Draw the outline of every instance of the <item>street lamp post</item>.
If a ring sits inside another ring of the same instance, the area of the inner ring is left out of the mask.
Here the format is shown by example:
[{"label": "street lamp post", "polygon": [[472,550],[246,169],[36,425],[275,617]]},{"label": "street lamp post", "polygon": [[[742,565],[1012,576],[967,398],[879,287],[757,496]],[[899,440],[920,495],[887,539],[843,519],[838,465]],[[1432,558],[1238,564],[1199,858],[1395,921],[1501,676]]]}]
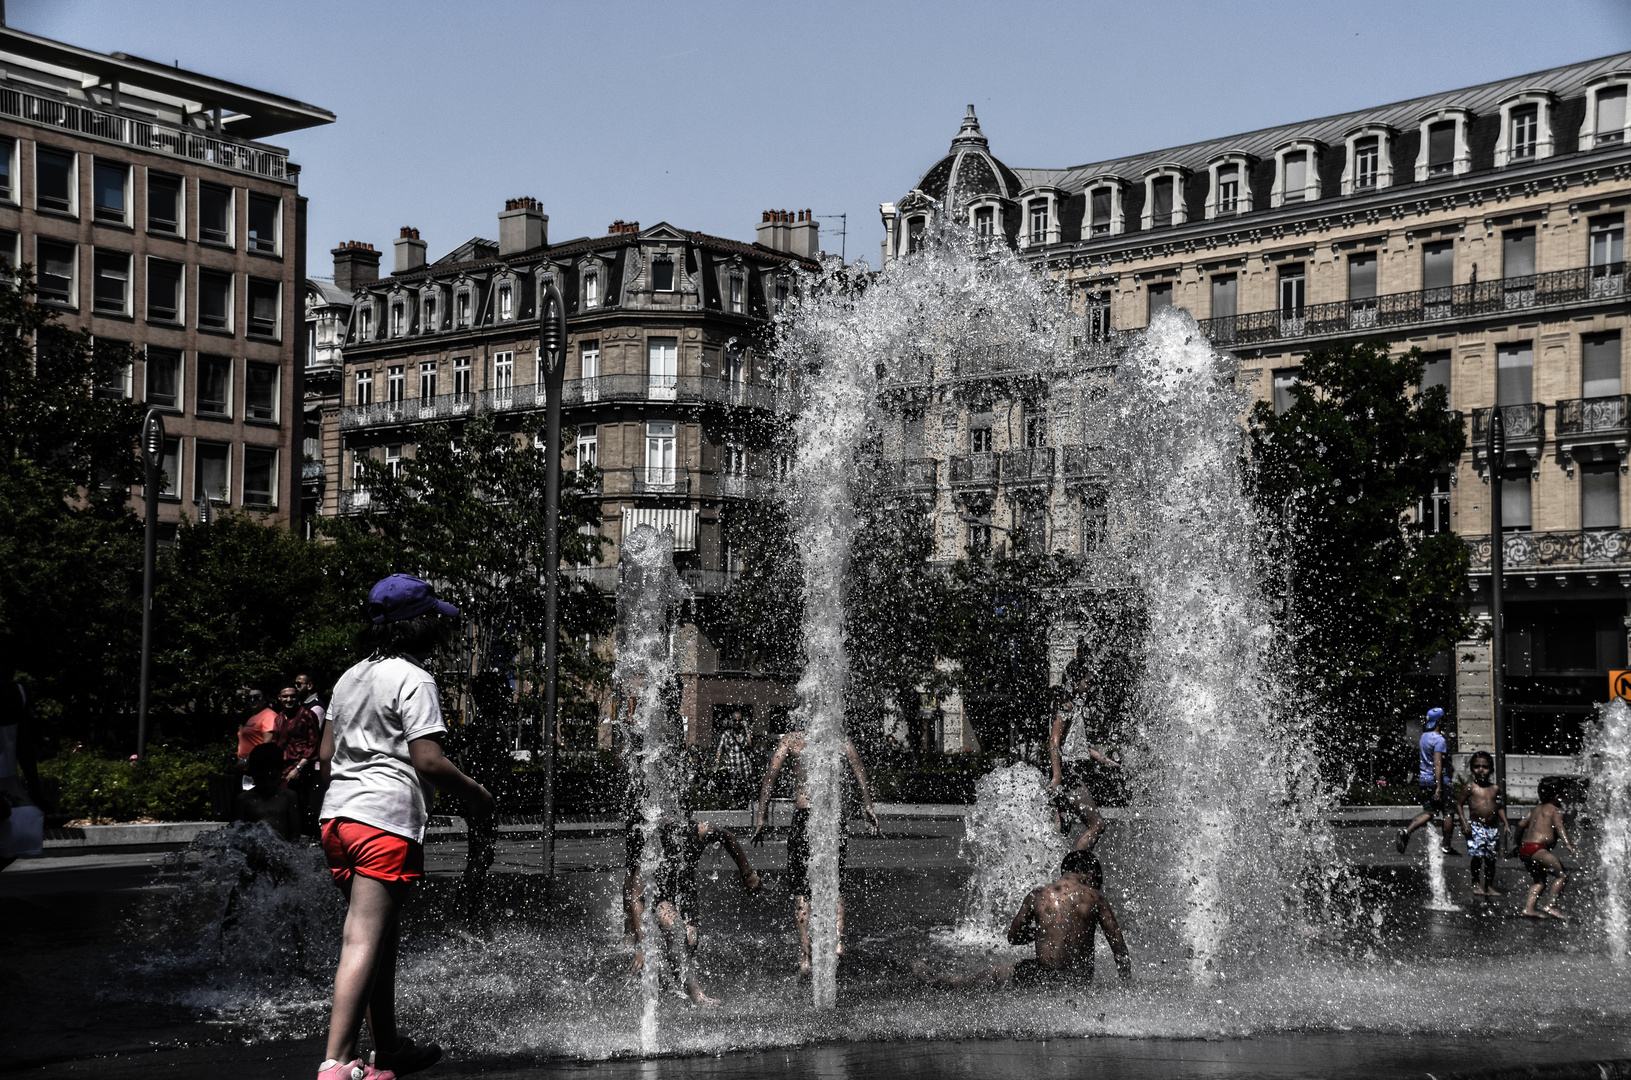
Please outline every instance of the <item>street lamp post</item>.
[{"label": "street lamp post", "polygon": [[1504,675],[1505,651],[1503,605],[1504,573],[1504,546],[1502,530],[1502,482],[1504,477],[1506,444],[1503,417],[1498,401],[1492,408],[1486,438],[1486,459],[1489,469],[1491,492],[1490,502],[1491,524],[1491,615],[1492,635],[1491,644],[1493,741],[1497,784],[1504,784],[1506,772],[1506,740],[1504,702]]},{"label": "street lamp post", "polygon": [[545,602],[544,625],[545,670],[543,736],[544,774],[543,871],[546,881],[554,881],[556,748],[557,738],[559,565],[560,559],[559,513],[561,474],[561,415],[566,337],[566,315],[562,295],[553,276],[544,281],[540,296],[540,350],[545,363],[546,400],[546,455],[544,564]]},{"label": "street lamp post", "polygon": [[145,522],[141,652],[139,678],[138,735],[137,760],[145,760],[149,709],[153,608],[158,520],[158,505],[163,448],[165,432],[162,418],[157,410],[149,410],[143,422],[141,445],[144,468],[144,500]]}]

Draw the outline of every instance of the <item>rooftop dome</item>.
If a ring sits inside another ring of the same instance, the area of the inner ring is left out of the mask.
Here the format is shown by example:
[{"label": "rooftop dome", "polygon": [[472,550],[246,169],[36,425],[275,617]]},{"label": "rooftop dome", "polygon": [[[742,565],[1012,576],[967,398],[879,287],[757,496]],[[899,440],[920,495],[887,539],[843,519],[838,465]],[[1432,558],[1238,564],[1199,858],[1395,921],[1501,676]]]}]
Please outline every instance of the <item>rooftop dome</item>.
[{"label": "rooftop dome", "polygon": [[1023,186],[1016,174],[990,154],[987,139],[980,129],[974,106],[970,104],[948,154],[926,172],[916,186],[916,190],[954,210],[979,197],[993,195],[1007,199],[1014,198]]}]

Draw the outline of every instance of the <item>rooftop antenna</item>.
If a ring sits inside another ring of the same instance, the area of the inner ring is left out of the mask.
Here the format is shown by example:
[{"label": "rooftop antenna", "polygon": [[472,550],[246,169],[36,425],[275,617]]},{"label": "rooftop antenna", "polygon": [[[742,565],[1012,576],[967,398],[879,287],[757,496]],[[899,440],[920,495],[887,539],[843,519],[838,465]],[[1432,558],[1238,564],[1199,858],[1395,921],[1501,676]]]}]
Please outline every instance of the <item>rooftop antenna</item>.
[{"label": "rooftop antenna", "polygon": [[847,212],[834,215],[817,215],[818,218],[829,219],[837,219],[841,221],[839,233],[841,242],[841,261],[847,264],[846,249],[847,217]]}]

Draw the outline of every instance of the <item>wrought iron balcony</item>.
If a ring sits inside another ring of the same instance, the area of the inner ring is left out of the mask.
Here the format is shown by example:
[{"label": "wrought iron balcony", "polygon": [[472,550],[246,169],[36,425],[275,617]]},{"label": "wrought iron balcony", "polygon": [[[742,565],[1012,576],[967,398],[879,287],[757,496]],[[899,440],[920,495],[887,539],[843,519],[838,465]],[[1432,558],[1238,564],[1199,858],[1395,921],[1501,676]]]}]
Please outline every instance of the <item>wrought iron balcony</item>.
[{"label": "wrought iron balcony", "polygon": [[365,489],[343,489],[337,492],[337,510],[340,515],[348,515],[367,512],[371,506],[371,493]]},{"label": "wrought iron balcony", "polygon": [[0,113],[33,123],[213,165],[282,180],[287,178],[287,151],[256,144],[247,144],[196,131],[110,113],[66,100],[0,86]]},{"label": "wrought iron balcony", "polygon": [[717,472],[712,474],[713,495],[720,498],[767,500],[780,498],[786,483],[774,477]]},{"label": "wrought iron balcony", "polygon": [[1097,446],[1088,446],[1079,445],[1063,447],[1062,475],[1068,481],[1079,481],[1101,478],[1106,472],[1103,447]]},{"label": "wrought iron balcony", "polygon": [[1627,296],[1624,262],[1563,270],[1517,278],[1489,280],[1427,290],[1387,294],[1371,298],[1339,301],[1201,320],[1199,326],[1218,346],[1235,347],[1299,339],[1332,337],[1595,302]]},{"label": "wrought iron balcony", "polygon": [[[1510,532],[1503,534],[1504,571],[1508,573],[1521,573],[1550,570],[1602,568],[1617,571],[1621,568],[1631,568],[1631,530],[1612,528],[1572,531],[1544,532]],[[1471,567],[1474,572],[1489,573],[1492,552],[1490,535],[1464,536],[1470,552]]]},{"label": "wrought iron balcony", "polygon": [[1631,449],[1631,395],[1612,395],[1599,397],[1561,400],[1555,406],[1555,439],[1559,462],[1572,477],[1576,460],[1602,460],[1610,453],[1619,459],[1623,471]]},{"label": "wrought iron balcony", "polygon": [[937,489],[938,469],[939,461],[933,458],[923,457],[883,461],[878,463],[880,484],[890,490],[909,495],[932,497]]},{"label": "wrought iron balcony", "polygon": [[326,469],[323,461],[304,461],[302,465],[301,479],[303,484],[311,486],[321,486],[326,480]]},{"label": "wrought iron balcony", "polygon": [[739,572],[735,571],[688,568],[680,572],[681,580],[697,595],[721,595],[726,593],[739,576]]},{"label": "wrought iron balcony", "polygon": [[339,428],[343,430],[401,426],[462,418],[473,414],[479,406],[477,395],[469,393],[439,395],[426,399],[414,398],[380,401],[362,405],[345,405],[339,411]]},{"label": "wrought iron balcony", "polygon": [[637,466],[629,470],[631,479],[629,491],[637,495],[688,496],[690,492],[690,474],[684,467]]},{"label": "wrought iron balcony", "polygon": [[[1545,441],[1545,405],[1538,403],[1502,406],[1507,454],[1504,466],[1509,469],[1527,464],[1532,475],[1538,475],[1541,452]],[[1487,474],[1488,464],[1485,451],[1487,434],[1492,408],[1487,408],[1473,410],[1470,443],[1475,467],[1481,475]]]},{"label": "wrought iron balcony", "polygon": [[1051,447],[1034,447],[1025,449],[1005,451],[1001,455],[1001,477],[1004,485],[1011,488],[1023,486],[1044,486],[1051,483],[1054,475],[1055,449]]},{"label": "wrought iron balcony", "polygon": [[967,455],[953,455],[950,459],[950,481],[952,489],[983,488],[993,488],[997,485],[1000,471],[999,456],[991,451]]}]

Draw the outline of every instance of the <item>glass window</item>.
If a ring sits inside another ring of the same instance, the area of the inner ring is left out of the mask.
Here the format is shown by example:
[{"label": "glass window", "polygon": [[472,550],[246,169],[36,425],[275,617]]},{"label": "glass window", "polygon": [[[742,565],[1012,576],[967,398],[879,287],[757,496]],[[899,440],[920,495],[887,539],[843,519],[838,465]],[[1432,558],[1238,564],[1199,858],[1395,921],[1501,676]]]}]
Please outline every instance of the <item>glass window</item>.
[{"label": "glass window", "polygon": [[250,277],[248,281],[248,334],[274,338],[279,336],[280,294],[280,282]]},{"label": "glass window", "polygon": [[729,279],[729,303],[730,311],[734,313],[741,313],[744,308],[744,293],[745,283],[743,275],[737,272],[732,272]]},{"label": "glass window", "polygon": [[977,207],[974,216],[975,231],[977,235],[984,238],[991,238],[994,234],[995,213],[993,207]]},{"label": "glass window", "polygon": [[975,518],[968,521],[968,527],[967,546],[970,551],[987,551],[991,548],[992,528],[988,519],[980,518]]},{"label": "glass window", "polygon": [[1512,160],[1533,159],[1537,151],[1538,135],[1538,106],[1532,104],[1515,107],[1510,113],[1509,156]]},{"label": "glass window", "polygon": [[94,338],[93,348],[98,360],[106,362],[113,372],[108,381],[96,387],[97,396],[127,401],[132,397],[134,368],[134,355],[128,343],[98,335]]},{"label": "glass window", "polygon": [[1418,507],[1418,518],[1427,534],[1434,534],[1451,531],[1451,512],[1450,508],[1451,474],[1447,472],[1434,473],[1432,493],[1426,498],[1421,500]]},{"label": "glass window", "polygon": [[[992,449],[993,429],[988,424],[970,428],[970,453],[975,454],[991,453]],[[921,446],[921,438],[918,445]]]},{"label": "glass window", "polygon": [[1105,235],[1110,232],[1111,224],[1113,190],[1107,187],[1093,189],[1090,196],[1091,227],[1092,235]]},{"label": "glass window", "polygon": [[1348,260],[1349,300],[1372,300],[1377,294],[1377,255],[1373,252],[1351,254]]},{"label": "glass window", "polygon": [[1173,283],[1170,281],[1150,283],[1148,290],[1148,317],[1153,320],[1157,312],[1173,305]]},{"label": "glass window", "polygon": [[594,341],[586,341],[581,343],[581,378],[586,379],[598,378],[599,374],[599,353],[598,340]]},{"label": "glass window", "polygon": [[471,393],[471,362],[469,357],[462,357],[454,359],[454,383],[453,392],[458,395],[467,395]]},{"label": "glass window", "polygon": [[93,171],[94,216],[96,220],[123,225],[128,223],[127,194],[129,167],[121,163],[112,163],[96,160]]},{"label": "glass window", "polygon": [[1533,349],[1530,341],[1497,345],[1497,384],[1498,400],[1502,406],[1533,403]]},{"label": "glass window", "polygon": [[166,437],[163,442],[160,461],[161,482],[160,480],[160,496],[178,498],[180,493],[180,483],[181,437]]},{"label": "glass window", "polygon": [[1279,296],[1279,308],[1282,318],[1301,317],[1305,303],[1305,270],[1302,263],[1282,265],[1278,274]]},{"label": "glass window", "polygon": [[356,373],[355,384],[354,405],[368,405],[372,404],[373,376],[372,371],[360,371]]},{"label": "glass window", "polygon": [[1151,221],[1153,227],[1164,227],[1172,224],[1174,204],[1174,181],[1172,177],[1162,177],[1154,179],[1150,185],[1151,199]]},{"label": "glass window", "polygon": [[149,406],[167,408],[179,408],[181,400],[182,353],[178,350],[150,346],[146,349],[144,400]]},{"label": "glass window", "polygon": [[599,305],[599,279],[597,271],[587,271],[583,276],[584,305],[585,309],[596,309]]},{"label": "glass window", "polygon": [[[908,253],[914,253],[921,250],[923,242],[923,234],[926,222],[923,217],[915,217],[908,220]],[[671,267],[670,269],[670,281],[671,279]]]},{"label": "glass window", "polygon": [[503,351],[494,353],[494,374],[493,385],[495,389],[508,390],[514,386],[514,351]]},{"label": "glass window", "polygon": [[16,201],[17,189],[13,179],[16,148],[16,141],[8,138],[0,138],[0,201]]},{"label": "glass window", "polygon": [[1427,172],[1429,176],[1449,175],[1453,171],[1456,139],[1456,121],[1442,121],[1428,126],[1428,165]]},{"label": "glass window", "polygon": [[391,477],[400,478],[402,474],[403,446],[399,444],[386,446],[385,457],[385,468]]},{"label": "glass window", "polygon": [[265,421],[277,421],[279,411],[279,368],[273,364],[249,362],[246,366],[245,415],[247,419]]},{"label": "glass window", "polygon": [[201,329],[230,330],[232,326],[233,290],[233,278],[232,274],[202,269],[199,270],[198,325]]},{"label": "glass window", "polygon": [[498,291],[498,310],[499,318],[507,320],[513,316],[513,286],[507,282],[500,285]]},{"label": "glass window", "polygon": [[1308,185],[1308,153],[1304,151],[1295,151],[1284,155],[1282,194],[1282,199],[1286,202],[1299,201],[1305,198]]},{"label": "glass window", "polygon": [[1589,265],[1599,273],[1618,273],[1624,258],[1624,213],[1591,218],[1589,224]]},{"label": "glass window", "polygon": [[151,321],[176,323],[182,321],[183,309],[182,265],[157,259],[149,259],[147,281],[147,319]]},{"label": "glass window", "polygon": [[1092,485],[1084,491],[1081,502],[1081,533],[1082,555],[1090,554],[1103,545],[1108,535],[1108,492],[1102,485]]},{"label": "glass window", "polygon": [[647,426],[646,453],[646,483],[654,485],[672,485],[677,481],[676,464],[676,425],[672,422],[649,422]]},{"label": "glass window", "polygon": [[1423,353],[1424,370],[1421,386],[1423,390],[1436,386],[1443,386],[1448,394],[1451,388],[1451,366],[1452,354],[1448,349]]},{"label": "glass window", "polygon": [[1049,212],[1048,201],[1044,199],[1036,199],[1029,204],[1029,240],[1033,243],[1041,243],[1046,241],[1049,227]]},{"label": "glass window", "polygon": [[1111,318],[1110,299],[1108,293],[1102,289],[1096,289],[1088,292],[1086,300],[1086,313],[1090,338],[1094,340],[1105,340],[1109,336],[1111,329]]},{"label": "glass window", "polygon": [[77,307],[75,271],[77,258],[77,249],[75,245],[39,237],[37,241],[37,263],[36,280],[37,296],[42,301]]},{"label": "glass window", "polygon": [[232,211],[233,194],[231,189],[201,182],[199,186],[199,239],[206,242],[231,245],[232,241]]},{"label": "glass window", "polygon": [[276,491],[278,451],[274,448],[244,446],[243,505],[270,508],[276,505]]},{"label": "glass window", "polygon": [[1582,397],[1588,398],[1614,396],[1622,393],[1621,368],[1621,334],[1616,331],[1610,333],[1586,335],[1582,336]]},{"label": "glass window", "polygon": [[195,399],[195,412],[223,417],[229,415],[232,392],[232,373],[233,363],[230,358],[214,356],[199,356],[198,361],[198,375]]},{"label": "glass window", "polygon": [[130,254],[122,252],[99,250],[94,251],[94,267],[93,306],[98,313],[128,315],[129,300]]},{"label": "glass window", "polygon": [[650,338],[648,342],[648,397],[660,400],[674,400],[676,396],[677,378],[677,338]]},{"label": "glass window", "polygon": [[368,341],[372,339],[373,331],[374,306],[372,302],[364,302],[358,308],[358,341]]},{"label": "glass window", "polygon": [[230,503],[230,483],[231,447],[227,444],[196,440],[194,469],[195,487],[194,497],[197,502],[209,501],[223,503]]},{"label": "glass window", "polygon": [[1295,368],[1274,370],[1272,384],[1273,409],[1276,414],[1284,414],[1296,404],[1293,389],[1299,380],[1300,370]]},{"label": "glass window", "polygon": [[35,150],[36,166],[36,205],[38,209],[63,213],[74,213],[74,154],[50,149],[36,144]]},{"label": "glass window", "polygon": [[18,252],[20,236],[16,231],[0,229],[0,278],[10,278],[13,270],[20,261]]},{"label": "glass window", "polygon": [[1218,168],[1218,195],[1215,209],[1220,216],[1239,212],[1240,194],[1240,167],[1236,165],[1228,165]]},{"label": "glass window", "polygon": [[674,287],[674,261],[671,255],[659,255],[654,258],[652,266],[652,281],[654,291],[663,292],[672,291]]},{"label": "glass window", "polygon": [[1502,480],[1502,531],[1526,531],[1532,528],[1531,480],[1527,474]]},{"label": "glass window", "polygon": [[147,227],[149,232],[179,236],[182,231],[182,188],[180,178],[148,170],[148,184]]},{"label": "glass window", "polygon": [[1595,143],[1600,145],[1624,142],[1624,130],[1626,122],[1627,86],[1623,84],[1599,90],[1596,99],[1596,129]]},{"label": "glass window", "polygon": [[1365,190],[1375,188],[1378,182],[1380,160],[1379,137],[1372,136],[1356,140],[1354,146],[1354,164],[1352,176],[1354,190]]},{"label": "glass window", "polygon": [[1581,510],[1581,525],[1583,529],[1618,528],[1620,523],[1619,471],[1617,461],[1585,462],[1580,464]]},{"label": "glass window", "polygon": [[1238,283],[1236,274],[1214,274],[1211,279],[1211,318],[1227,318],[1237,315],[1237,295]]},{"label": "glass window", "polygon": [[405,373],[403,365],[392,365],[387,368],[387,401],[391,403],[400,403],[405,397]]},{"label": "glass window", "polygon": [[598,439],[597,426],[593,424],[580,425],[577,441],[576,465],[578,469],[594,466],[598,466]]},{"label": "glass window", "polygon": [[470,310],[471,298],[469,289],[461,289],[456,296],[456,321],[458,326],[463,327],[470,325]]},{"label": "glass window", "polygon": [[434,360],[420,362],[420,375],[419,396],[422,401],[428,401],[436,396],[437,364]]},{"label": "glass window", "polygon": [[1507,230],[1503,235],[1503,277],[1507,279],[1532,277],[1535,272],[1535,230],[1531,228]]},{"label": "glass window", "polygon": [[278,252],[279,219],[281,203],[277,198],[250,192],[248,199],[247,216],[248,250],[271,254]]},{"label": "glass window", "polygon": [[1446,289],[1454,285],[1454,242],[1446,240],[1423,244],[1422,248],[1423,268],[1423,288],[1427,290]]}]

